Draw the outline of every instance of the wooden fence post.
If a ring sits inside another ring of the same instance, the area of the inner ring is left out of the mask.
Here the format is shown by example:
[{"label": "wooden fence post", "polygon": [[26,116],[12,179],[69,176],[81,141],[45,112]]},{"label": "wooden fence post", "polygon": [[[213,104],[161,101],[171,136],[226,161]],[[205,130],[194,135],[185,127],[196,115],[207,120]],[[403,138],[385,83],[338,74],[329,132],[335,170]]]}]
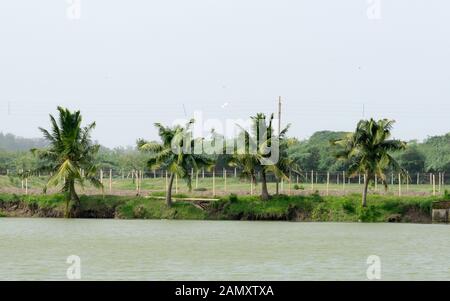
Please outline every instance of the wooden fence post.
[{"label": "wooden fence post", "polygon": [[378,178],[376,174],[375,176],[375,191],[379,190],[378,189]]},{"label": "wooden fence post", "polygon": [[212,179],[213,183],[213,196],[215,196],[215,167],[212,172],[212,173],[213,181]]},{"label": "wooden fence post", "polygon": [[343,176],[343,187],[342,187],[345,194],[346,177],[345,171],[344,170],[342,174]]},{"label": "wooden fence post", "polygon": [[432,177],[433,194],[433,196],[436,196],[436,185],[435,178],[435,174],[433,174]]},{"label": "wooden fence post", "polygon": [[289,179],[288,186],[288,194],[291,195],[291,171],[289,171],[289,177],[288,181]]},{"label": "wooden fence post", "polygon": [[111,194],[112,192],[112,169],[110,169],[109,174],[109,190]]},{"label": "wooden fence post", "polygon": [[227,189],[227,175],[226,170],[227,169],[223,168],[223,172],[224,186],[224,190],[226,193]]},{"label": "wooden fence post", "polygon": [[440,194],[441,190],[441,172],[439,172],[438,177],[438,191]]},{"label": "wooden fence post", "polygon": [[331,173],[327,172],[327,180],[326,193],[327,197],[329,194],[329,190],[330,178],[330,174]]},{"label": "wooden fence post", "polygon": [[198,187],[198,176],[199,172],[197,169],[196,174],[195,188],[197,189]]},{"label": "wooden fence post", "polygon": [[313,193],[314,189],[314,172],[312,169],[311,174],[311,190]]},{"label": "wooden fence post", "polygon": [[399,196],[403,195],[402,194],[401,183],[402,182],[401,180],[401,176],[400,172],[398,176],[399,182]]}]

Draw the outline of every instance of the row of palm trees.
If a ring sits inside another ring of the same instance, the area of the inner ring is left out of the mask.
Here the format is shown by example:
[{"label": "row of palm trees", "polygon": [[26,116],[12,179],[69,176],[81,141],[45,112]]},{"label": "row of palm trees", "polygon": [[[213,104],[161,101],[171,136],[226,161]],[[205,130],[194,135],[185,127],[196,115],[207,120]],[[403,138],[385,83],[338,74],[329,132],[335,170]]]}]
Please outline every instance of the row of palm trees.
[{"label": "row of palm trees", "polygon": [[[95,126],[95,122],[83,127],[80,111],[72,112],[65,108],[58,107],[58,121],[50,114],[51,130],[40,129],[49,144],[48,148],[31,150],[44,162],[43,169],[53,172],[44,189],[44,193],[51,186],[58,186],[66,195],[66,217],[78,217],[80,212],[80,200],[76,191],[76,185],[84,186],[88,182],[99,188],[103,188],[98,178],[95,158],[100,146],[92,142],[91,133]],[[241,128],[240,138],[246,142],[235,146],[232,153],[223,156],[230,166],[238,167],[241,171],[241,176],[256,181],[256,174],[261,174],[261,199],[267,201],[271,197],[267,188],[267,174],[273,174],[278,181],[290,179],[289,175],[298,173],[302,170],[288,154],[287,150],[289,141],[286,136],[289,126],[275,133],[273,123],[274,119],[273,114],[268,117],[261,112],[252,117],[252,125],[250,131]],[[336,146],[336,157],[350,162],[350,174],[360,173],[364,174],[364,188],[362,198],[362,206],[366,206],[369,183],[377,176],[387,186],[386,170],[391,169],[403,172],[391,153],[405,148],[407,143],[390,138],[393,122],[385,119],[377,121],[372,119],[359,121],[355,133],[348,134],[344,139],[330,142]],[[172,206],[172,188],[175,177],[184,178],[191,189],[190,171],[213,167],[218,157],[213,155],[197,154],[193,151],[195,144],[201,138],[193,138],[191,130],[194,120],[190,120],[186,125],[170,127],[155,122],[161,142],[155,142],[139,139],[137,143],[139,150],[148,154],[148,167],[152,169],[161,168],[167,170],[170,175],[166,193],[166,206]],[[278,158],[272,162],[271,149],[278,149]],[[250,147],[254,147],[256,151],[250,151]]]}]

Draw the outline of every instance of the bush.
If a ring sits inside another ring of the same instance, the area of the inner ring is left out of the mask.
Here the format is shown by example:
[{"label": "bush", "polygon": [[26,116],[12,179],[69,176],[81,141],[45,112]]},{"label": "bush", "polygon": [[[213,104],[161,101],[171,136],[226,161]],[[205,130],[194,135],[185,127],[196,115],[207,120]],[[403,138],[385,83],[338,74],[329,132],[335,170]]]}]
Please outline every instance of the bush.
[{"label": "bush", "polygon": [[229,195],[229,199],[230,203],[236,203],[238,200],[238,196],[235,194],[233,193]]},{"label": "bush", "polygon": [[347,213],[351,214],[355,213],[356,210],[355,205],[351,200],[347,199],[343,201],[342,205],[342,209]]},{"label": "bush", "polygon": [[365,222],[376,222],[378,217],[381,215],[381,214],[375,206],[371,205],[367,207],[360,207],[359,209],[358,216],[360,221]]}]

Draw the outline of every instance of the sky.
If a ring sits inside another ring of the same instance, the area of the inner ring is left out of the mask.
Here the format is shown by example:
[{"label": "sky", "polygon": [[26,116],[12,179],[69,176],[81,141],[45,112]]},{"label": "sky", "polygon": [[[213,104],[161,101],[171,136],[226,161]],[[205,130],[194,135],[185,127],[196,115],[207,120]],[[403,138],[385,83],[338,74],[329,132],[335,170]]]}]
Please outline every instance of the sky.
[{"label": "sky", "polygon": [[13,133],[23,137],[40,137],[38,126],[49,128],[49,113],[55,114],[58,105],[81,110],[85,123],[96,120],[97,126],[92,137],[106,146],[134,145],[137,138],[156,139],[155,121],[165,124],[200,113],[205,120],[225,123],[227,119],[244,119],[258,112],[271,113],[277,111],[278,96],[282,96],[282,124],[291,123],[290,135],[303,139],[320,130],[352,131],[361,118],[388,118],[397,120],[394,136],[405,140],[420,139],[450,132],[448,119],[450,111],[450,3],[446,0],[169,0],[162,1],[142,0],[117,1],[113,0],[15,0],[0,2],[0,131]]}]

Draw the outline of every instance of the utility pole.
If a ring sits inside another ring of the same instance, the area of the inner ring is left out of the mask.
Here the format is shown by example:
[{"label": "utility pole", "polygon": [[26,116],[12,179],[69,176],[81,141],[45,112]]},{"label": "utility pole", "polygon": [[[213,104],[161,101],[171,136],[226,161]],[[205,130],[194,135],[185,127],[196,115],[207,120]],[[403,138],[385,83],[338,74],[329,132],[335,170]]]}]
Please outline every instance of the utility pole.
[{"label": "utility pole", "polygon": [[[281,96],[279,96],[278,103],[278,140],[280,135],[281,129]],[[276,193],[278,196],[279,192],[279,181],[280,180],[276,179]]]}]

